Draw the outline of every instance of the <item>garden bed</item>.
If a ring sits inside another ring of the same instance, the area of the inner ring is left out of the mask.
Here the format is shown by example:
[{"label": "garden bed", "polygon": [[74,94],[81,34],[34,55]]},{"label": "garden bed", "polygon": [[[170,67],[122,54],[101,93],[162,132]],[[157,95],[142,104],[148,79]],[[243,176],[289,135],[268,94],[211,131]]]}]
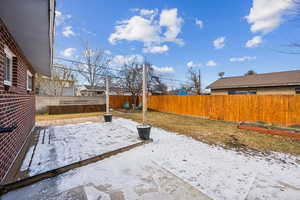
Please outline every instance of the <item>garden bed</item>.
[{"label": "garden bed", "polygon": [[300,131],[299,129],[278,127],[263,125],[248,123],[242,123],[238,125],[238,128],[241,129],[253,131],[262,133],[266,134],[277,135],[281,136],[295,139],[300,140]]}]

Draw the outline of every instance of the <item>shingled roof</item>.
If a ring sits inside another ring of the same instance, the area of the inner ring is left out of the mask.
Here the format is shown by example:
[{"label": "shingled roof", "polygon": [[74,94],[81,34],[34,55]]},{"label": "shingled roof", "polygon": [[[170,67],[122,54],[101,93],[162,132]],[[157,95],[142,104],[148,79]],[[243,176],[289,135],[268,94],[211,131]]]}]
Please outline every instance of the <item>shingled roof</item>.
[{"label": "shingled roof", "polygon": [[300,70],[294,70],[292,71],[277,72],[271,73],[257,74],[253,75],[249,75],[230,77],[221,78],[219,79],[207,86],[207,88],[214,89],[220,89],[241,88],[248,88],[278,86],[285,86],[300,85]]}]

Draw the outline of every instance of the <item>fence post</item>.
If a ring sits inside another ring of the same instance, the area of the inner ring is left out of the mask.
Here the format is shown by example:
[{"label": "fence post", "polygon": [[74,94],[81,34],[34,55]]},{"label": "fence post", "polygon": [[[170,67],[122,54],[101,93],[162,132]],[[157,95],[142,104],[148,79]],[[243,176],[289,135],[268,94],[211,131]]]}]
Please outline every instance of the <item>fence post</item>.
[{"label": "fence post", "polygon": [[109,113],[109,78],[110,77],[106,76],[106,113]]},{"label": "fence post", "polygon": [[143,103],[142,101],[143,109],[143,124],[147,123],[146,122],[146,118],[147,106],[147,68],[146,64],[143,64]]}]

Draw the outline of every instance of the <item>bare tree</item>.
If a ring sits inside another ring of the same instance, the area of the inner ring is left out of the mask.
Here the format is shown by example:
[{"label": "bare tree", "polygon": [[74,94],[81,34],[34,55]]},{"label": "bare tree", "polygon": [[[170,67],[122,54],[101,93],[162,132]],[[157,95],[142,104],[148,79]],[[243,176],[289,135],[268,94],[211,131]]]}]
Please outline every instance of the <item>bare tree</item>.
[{"label": "bare tree", "polygon": [[191,82],[191,88],[195,90],[196,94],[200,95],[202,90],[201,87],[201,73],[200,69],[198,70],[197,70],[190,68],[188,72],[188,77]]},{"label": "bare tree", "polygon": [[225,74],[225,72],[219,72],[218,75],[220,78],[223,78]]},{"label": "bare tree", "polygon": [[119,73],[120,78],[118,82],[119,87],[120,87],[126,90],[131,93],[133,105],[137,103],[137,98],[142,92],[142,84],[143,70],[143,66],[145,63],[148,67],[147,81],[148,91],[152,92],[155,91],[165,92],[167,90],[167,86],[163,83],[162,82],[159,76],[154,74],[154,70],[149,62],[140,63],[137,58],[132,58],[132,59],[124,63]]},{"label": "bare tree", "polygon": [[52,67],[51,77],[48,77],[38,74],[35,77],[35,84],[37,89],[38,89],[37,93],[39,94],[51,96],[62,96],[64,92],[64,89],[69,87],[69,88],[74,86],[76,81],[75,78],[74,73],[69,69],[65,66],[61,64],[54,64],[53,69]]},{"label": "bare tree", "polygon": [[244,74],[245,76],[249,75],[253,75],[257,74],[254,70],[250,70],[248,71]]},{"label": "bare tree", "polygon": [[110,59],[108,54],[103,50],[98,48],[91,48],[88,41],[83,41],[82,44],[82,52],[81,59],[82,63],[75,63],[75,64],[78,69],[79,74],[88,82],[89,86],[93,87],[99,84],[100,81],[103,80],[103,76],[110,63],[111,59]]},{"label": "bare tree", "polygon": [[160,77],[156,75],[152,75],[150,83],[151,84],[149,89],[152,93],[156,92],[160,92],[162,94],[166,94],[168,89],[167,85],[164,83],[162,81]]}]

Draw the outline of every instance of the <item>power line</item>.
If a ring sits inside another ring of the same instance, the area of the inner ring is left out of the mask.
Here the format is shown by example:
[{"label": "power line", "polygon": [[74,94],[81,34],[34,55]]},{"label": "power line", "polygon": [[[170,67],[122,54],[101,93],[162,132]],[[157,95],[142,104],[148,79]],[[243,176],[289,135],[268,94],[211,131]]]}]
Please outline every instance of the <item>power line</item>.
[{"label": "power line", "polygon": [[[83,70],[75,69],[70,68],[66,67],[59,66],[58,64],[54,64],[53,67],[65,70],[66,70],[82,73],[90,73],[88,72]],[[101,77],[106,78],[106,75],[101,74],[97,73],[96,74],[96,75]],[[122,79],[122,78],[117,76],[113,76],[109,75],[109,77],[114,78]]]},{"label": "power line", "polygon": [[121,70],[110,68],[105,67],[101,65],[93,64],[90,63],[90,64],[83,62],[75,60],[58,57],[55,57],[55,59],[62,60],[68,62],[79,64],[85,65],[89,65],[99,67],[105,69],[107,69],[120,72]]},{"label": "power line", "polygon": [[[190,82],[177,79],[170,78],[164,77],[161,74],[159,77],[160,79],[169,81],[176,82],[180,83],[189,84],[189,83]],[[63,58],[59,57],[55,57],[55,59],[62,60],[64,61],[78,64],[87,65],[87,63],[70,59]],[[90,64],[88,65],[95,66],[108,70],[110,70],[119,72],[123,71],[118,69],[109,68],[99,65],[94,64]],[[64,67],[59,67],[57,68],[62,68],[73,71],[76,71],[80,73],[89,73],[87,72],[82,70],[78,70]],[[102,74],[95,74],[98,76],[103,77],[105,78],[106,76]],[[116,78],[122,79],[122,78],[117,76],[113,76],[109,75],[111,76],[109,77]]]},{"label": "power line", "polygon": [[165,80],[167,80],[175,82],[188,83],[190,82],[186,81],[170,78],[160,77],[160,79]]}]

